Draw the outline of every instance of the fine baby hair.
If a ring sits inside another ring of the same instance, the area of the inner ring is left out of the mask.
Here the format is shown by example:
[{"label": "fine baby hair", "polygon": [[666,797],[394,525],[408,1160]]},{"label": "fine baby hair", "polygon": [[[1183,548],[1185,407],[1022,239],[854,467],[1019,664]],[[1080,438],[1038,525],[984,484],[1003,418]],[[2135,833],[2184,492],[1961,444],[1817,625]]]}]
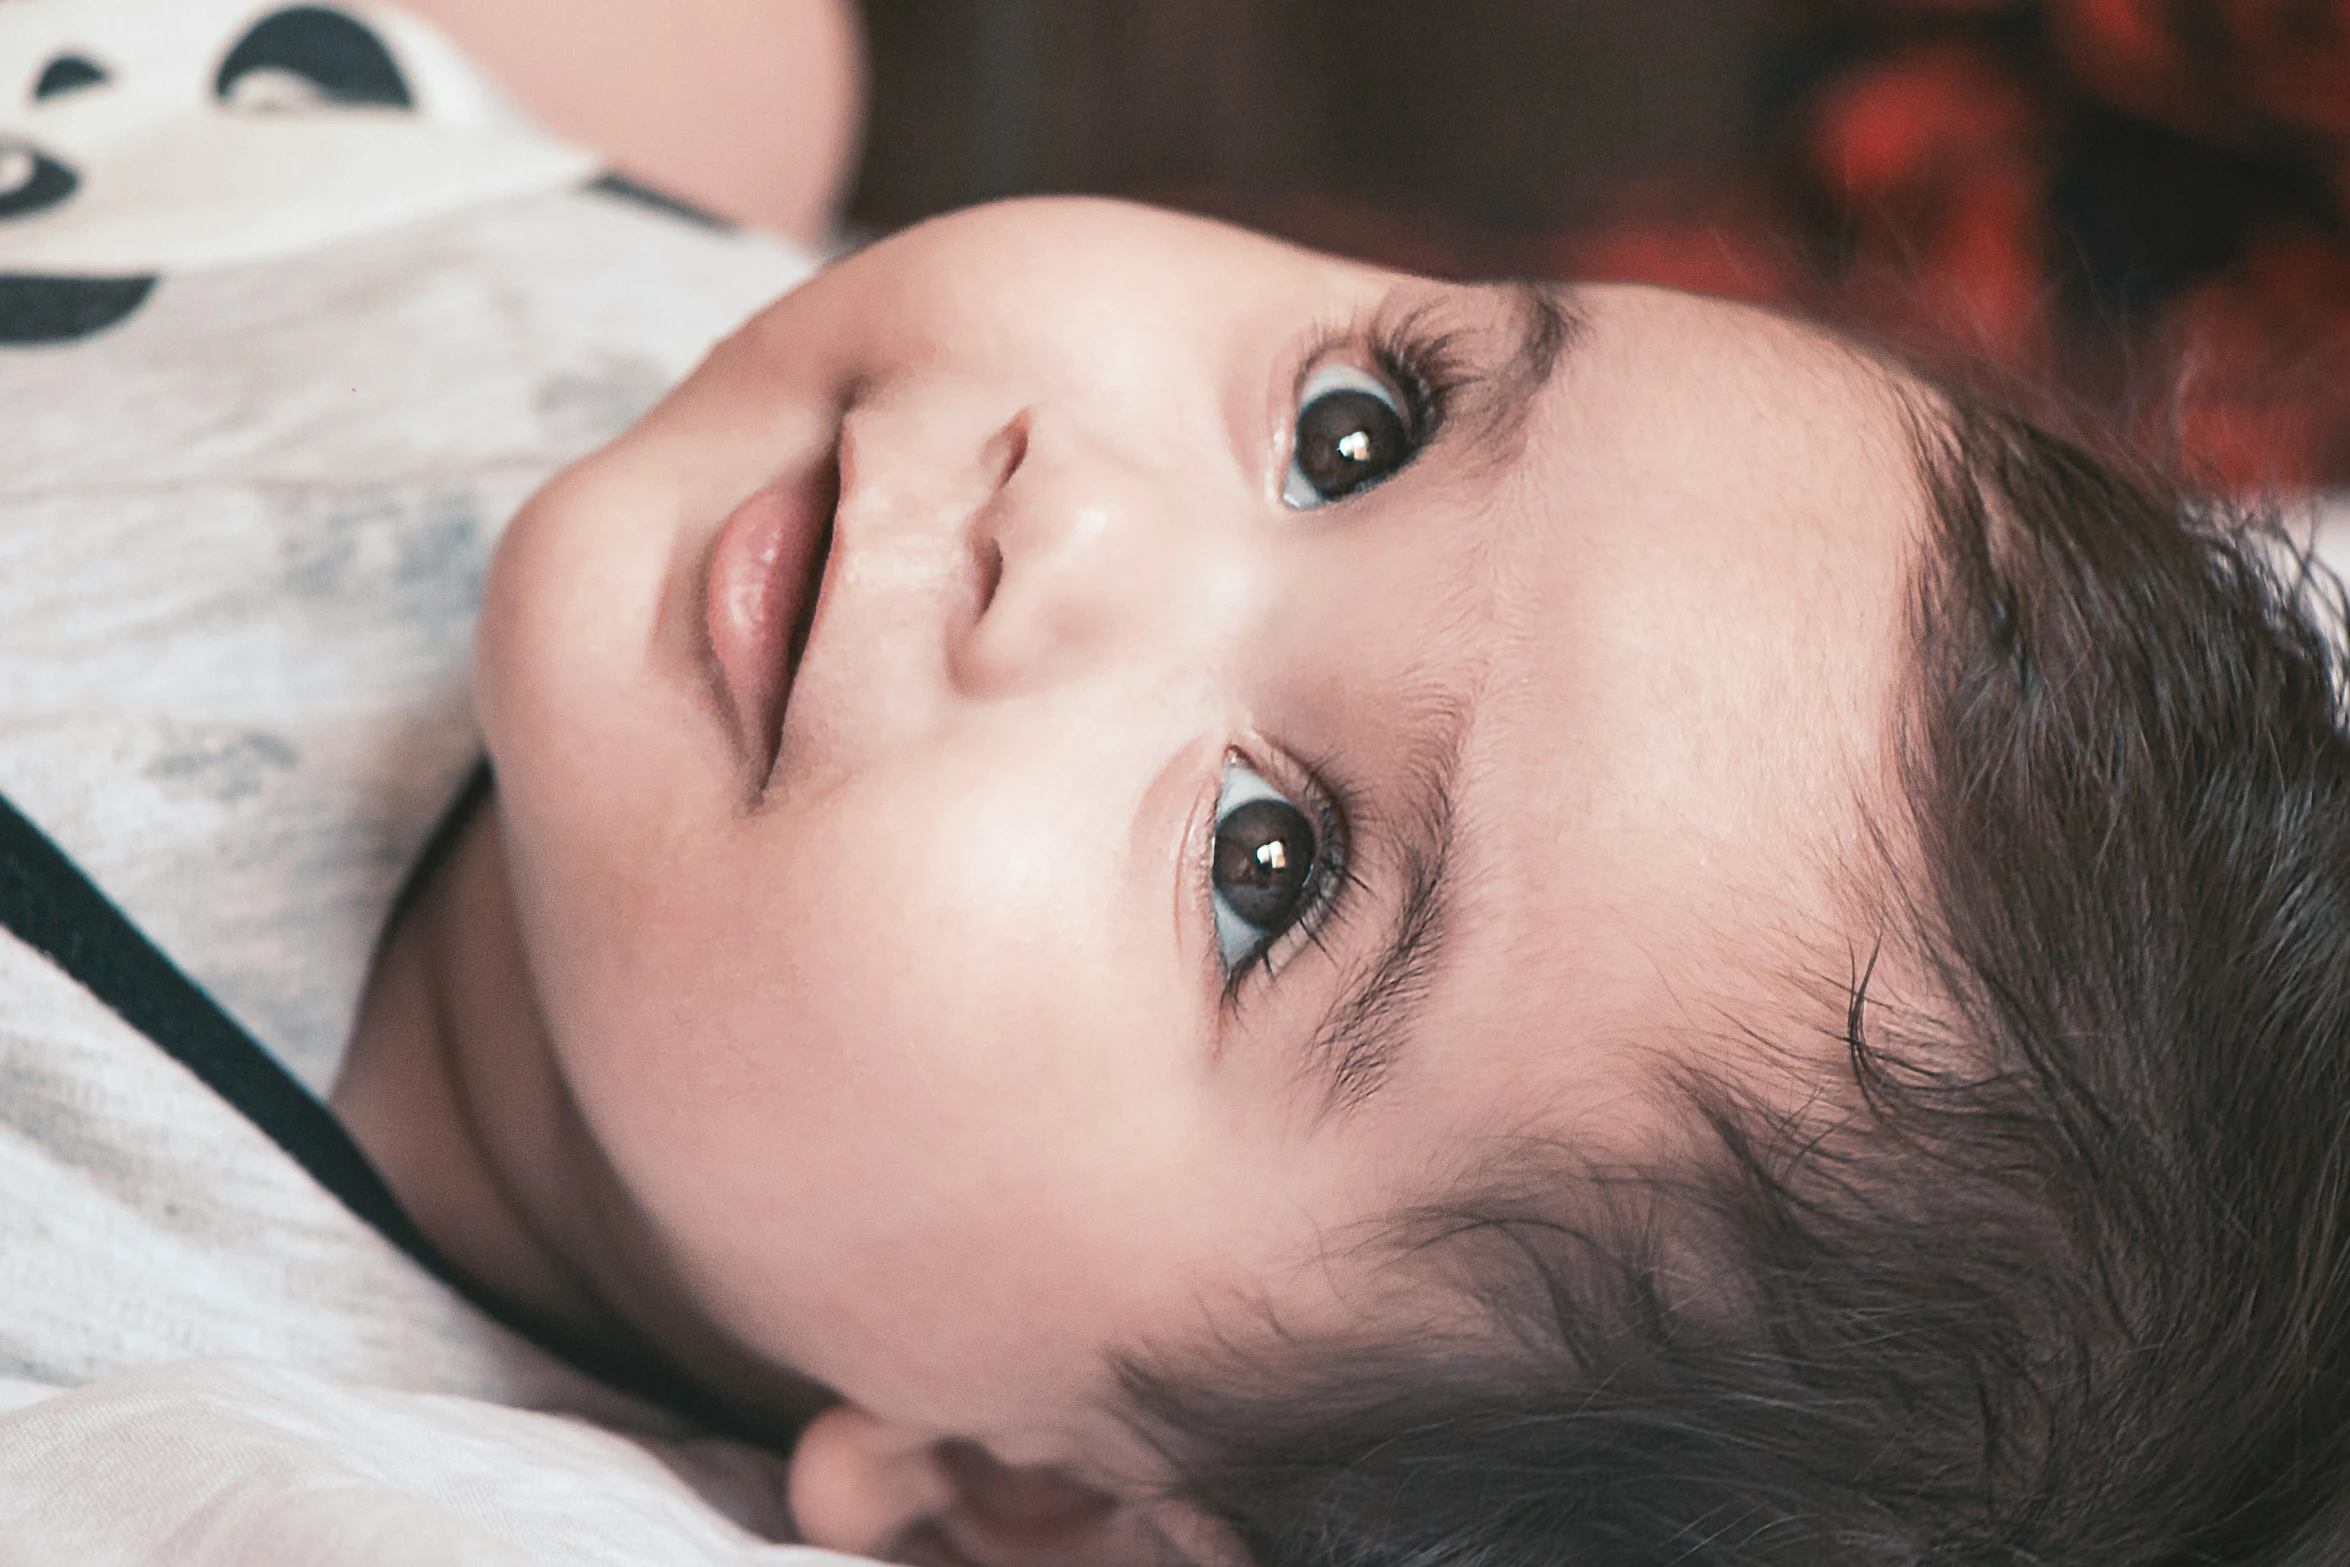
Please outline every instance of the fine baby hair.
[{"label": "fine baby hair", "polygon": [[1687,1071],[1659,1086],[1698,1132],[1686,1157],[1644,1170],[1594,1170],[1537,1149],[1499,1160],[1492,1185],[1397,1226],[1375,1244],[1456,1290],[1484,1330],[1438,1344],[1267,1338],[1132,1365],[1139,1421],[1174,1459],[1181,1486],[1271,1563],[2106,1564],[2332,1564],[2350,1555],[2350,1342],[2346,1119],[2350,1098],[2350,751],[2340,730],[2339,590],[2259,519],[2192,500],[2147,468],[2109,463],[1984,401],[1919,397],[1911,428],[1935,520],[1909,614],[1916,668],[1899,717],[1899,787],[1881,808],[1870,930],[1818,1025],[1839,1038],[1844,1067],[1793,1109]]}]

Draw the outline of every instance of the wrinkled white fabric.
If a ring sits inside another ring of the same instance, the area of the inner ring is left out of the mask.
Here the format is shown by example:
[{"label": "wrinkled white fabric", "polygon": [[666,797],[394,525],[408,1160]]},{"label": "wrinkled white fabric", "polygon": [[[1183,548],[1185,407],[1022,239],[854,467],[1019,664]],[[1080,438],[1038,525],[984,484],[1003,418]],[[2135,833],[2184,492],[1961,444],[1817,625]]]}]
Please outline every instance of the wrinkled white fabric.
[{"label": "wrinkled white fabric", "polygon": [[162,1362],[197,1356],[246,1355],[346,1381],[580,1410],[632,1427],[673,1429],[666,1415],[608,1390],[487,1319],[350,1213],[234,1109],[26,946],[0,938],[0,1375],[65,1388]]},{"label": "wrinkled white fabric", "polygon": [[712,1510],[680,1474],[693,1474],[703,1490],[726,1488],[780,1518],[772,1474],[747,1474],[734,1451],[699,1444],[641,1445],[582,1422],[458,1398],[349,1389],[276,1365],[213,1359],[129,1374],[75,1392],[49,1393],[15,1384],[18,1407],[0,1419],[0,1567],[90,1567],[167,1562],[176,1567],[655,1567],[818,1567],[841,1560],[807,1548],[769,1545]]},{"label": "wrinkled white fabric", "polygon": [[0,694],[0,790],[52,835],[137,922],[314,1090],[331,1083],[384,912],[403,874],[479,751],[469,692],[469,634],[489,553],[512,511],[555,469],[621,430],[725,332],[806,273],[806,259],[775,245],[713,233],[602,194],[555,191],[272,262],[165,278],[136,314],[84,342],[0,351]]},{"label": "wrinkled white fabric", "polygon": [[286,6],[278,0],[11,0],[0,8],[0,82],[31,90],[61,54],[87,61],[105,75],[72,91],[0,101],[0,130],[71,171],[78,184],[73,199],[0,222],[0,272],[100,275],[187,271],[289,254],[590,178],[599,160],[531,126],[437,29],[374,0],[343,0],[337,10],[359,21],[391,58],[410,101],[403,107],[335,104],[328,84],[305,84],[282,68],[223,87],[220,70],[242,37]]},{"label": "wrinkled white fabric", "polygon": [[[136,315],[81,342],[0,349],[0,418],[12,459],[0,468],[0,791],[53,837],[156,943],[315,1091],[331,1082],[394,891],[481,748],[468,694],[469,631],[488,554],[511,510],[555,468],[620,429],[742,317],[806,273],[804,257],[594,193],[555,190],[264,263],[166,278]],[[0,1373],[63,1386],[185,1355],[251,1354],[352,1381],[611,1410],[611,1399],[477,1313],[362,1224],[212,1093],[14,938],[0,935]]]},{"label": "wrinkled white fabric", "polygon": [[[268,20],[263,0],[9,0],[0,7],[0,63],[14,62],[20,95],[0,107],[0,175],[22,182],[39,153],[62,200],[0,221],[0,788],[280,1061],[315,1091],[332,1081],[391,897],[480,749],[468,689],[469,632],[488,555],[511,510],[555,469],[622,429],[733,325],[809,271],[800,253],[581,186],[594,161],[492,110],[442,43],[373,4],[337,13],[374,29],[414,96],[411,109],[342,108],[326,96],[229,101],[214,76],[238,35]],[[774,1458],[718,1442],[660,1449],[541,1410],[572,1411],[647,1441],[682,1438],[676,1417],[600,1385],[482,1315],[349,1213],[257,1128],[28,946],[0,934],[0,1563],[781,1562],[755,1540],[784,1526]],[[154,277],[132,308],[59,337],[26,330],[24,277],[50,264]],[[80,86],[42,97],[29,84],[67,56],[84,62]]]}]

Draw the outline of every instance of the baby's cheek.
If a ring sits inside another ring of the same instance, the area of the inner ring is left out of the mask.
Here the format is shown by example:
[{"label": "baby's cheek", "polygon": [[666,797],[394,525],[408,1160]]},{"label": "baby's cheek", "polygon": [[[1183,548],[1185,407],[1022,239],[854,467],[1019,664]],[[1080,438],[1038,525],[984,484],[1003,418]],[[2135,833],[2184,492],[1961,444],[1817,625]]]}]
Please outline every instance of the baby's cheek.
[{"label": "baby's cheek", "polygon": [[[625,976],[606,976],[610,1007],[571,1073],[597,1136],[712,1304],[756,1340],[797,1343],[816,1321],[898,1343],[951,1340],[990,1324],[1060,1322],[1071,1332],[1140,1285],[1150,1250],[1138,1243],[1176,1222],[1203,1137],[1202,1052],[1169,950],[1174,887],[1152,876],[1146,914],[1116,852],[1130,825],[1068,787],[1072,762],[1031,763],[1014,754],[886,764],[813,798],[785,799],[705,841],[676,841]],[[871,1320],[875,1313],[935,1314],[927,1322]],[[999,1358],[1026,1352],[1016,1334],[993,1347]]]},{"label": "baby's cheek", "polygon": [[1136,888],[1108,845],[1123,844],[1125,823],[1066,788],[1066,769],[968,766],[939,777],[910,766],[871,775],[812,820],[801,886],[822,878],[839,889],[823,899],[804,898],[791,966],[806,997],[807,1046],[827,1056],[829,1081],[855,1098],[855,1112],[873,1136],[898,1135],[903,1156],[933,1164],[978,1160],[1002,1201],[1044,1205],[1069,1179],[1115,1176],[1099,1146],[1112,1143],[1145,1162],[1180,1134],[1194,1101],[1188,1011],[1170,991],[1171,887],[1156,888],[1147,921],[1135,915]]},{"label": "baby's cheek", "polygon": [[1119,868],[1099,846],[1117,840],[1106,813],[1030,769],[972,765],[884,767],[833,793],[803,825],[790,879],[796,911],[791,966],[811,1006],[844,1031],[888,1042],[928,1081],[1001,1085],[1041,1076],[1062,1079],[1108,1048],[1100,1025],[1128,1018],[1146,965],[1126,931]]}]

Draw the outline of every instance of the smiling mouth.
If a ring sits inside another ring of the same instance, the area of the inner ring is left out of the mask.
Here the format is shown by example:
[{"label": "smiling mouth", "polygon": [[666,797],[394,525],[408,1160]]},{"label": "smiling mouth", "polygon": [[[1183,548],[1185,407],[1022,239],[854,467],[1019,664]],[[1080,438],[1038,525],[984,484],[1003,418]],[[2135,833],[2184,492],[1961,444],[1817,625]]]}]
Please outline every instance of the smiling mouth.
[{"label": "smiling mouth", "polygon": [[822,461],[763,487],[738,505],[721,525],[710,555],[705,618],[721,696],[753,777],[763,786],[776,764],[790,691],[809,641],[830,559],[839,488],[838,454],[828,452]]}]

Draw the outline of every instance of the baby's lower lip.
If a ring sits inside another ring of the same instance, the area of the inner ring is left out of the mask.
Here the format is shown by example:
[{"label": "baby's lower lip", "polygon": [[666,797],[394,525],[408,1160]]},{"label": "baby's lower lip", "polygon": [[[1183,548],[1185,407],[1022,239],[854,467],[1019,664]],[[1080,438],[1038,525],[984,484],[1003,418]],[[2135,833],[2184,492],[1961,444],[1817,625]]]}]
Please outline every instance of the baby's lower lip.
[{"label": "baby's lower lip", "polygon": [[836,466],[828,459],[762,488],[738,505],[720,526],[711,554],[706,593],[706,622],[722,695],[754,776],[765,780],[780,744],[783,715],[820,591],[837,491]]}]

